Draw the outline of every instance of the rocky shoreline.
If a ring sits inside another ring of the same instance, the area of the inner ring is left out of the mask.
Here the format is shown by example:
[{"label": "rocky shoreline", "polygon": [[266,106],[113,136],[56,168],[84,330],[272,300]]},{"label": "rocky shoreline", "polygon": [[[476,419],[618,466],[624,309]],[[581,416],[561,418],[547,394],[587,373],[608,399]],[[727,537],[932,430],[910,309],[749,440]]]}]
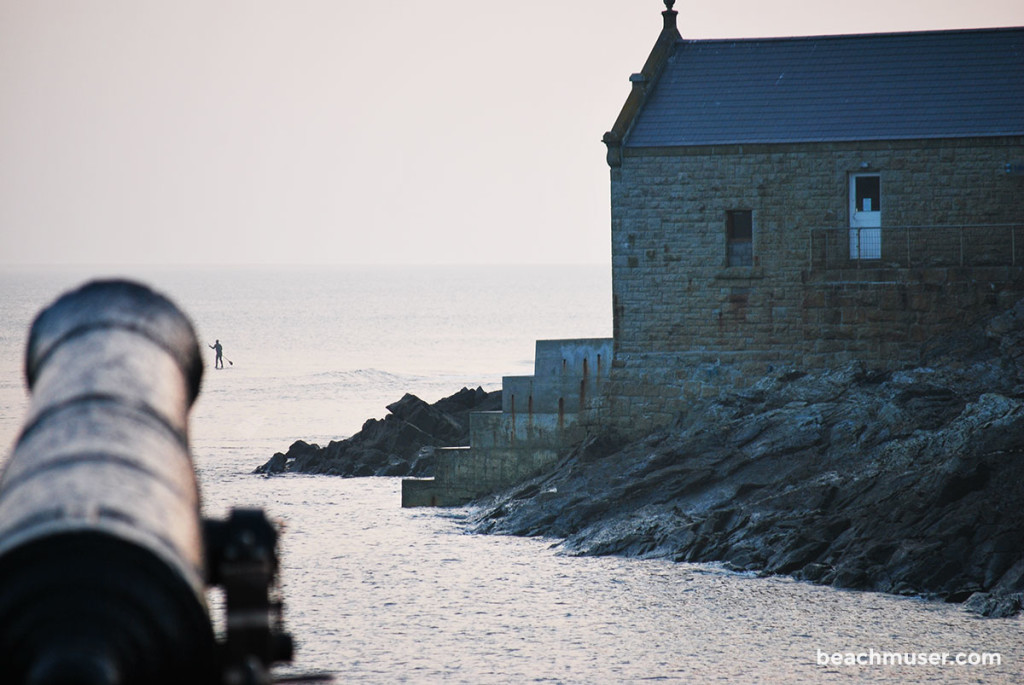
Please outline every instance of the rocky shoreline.
[{"label": "rocky shoreline", "polygon": [[410,393],[387,407],[389,414],[383,419],[368,419],[358,433],[347,439],[331,442],[323,447],[300,440],[293,443],[285,453],[277,453],[253,472],[269,476],[287,473],[323,474],[347,477],[390,476],[424,477],[432,475],[433,451],[439,447],[464,446],[469,444],[469,414],[476,411],[495,411],[501,409],[501,391],[462,388],[459,392],[430,404]]},{"label": "rocky shoreline", "polygon": [[554,470],[478,504],[471,514],[472,530],[481,533],[556,537],[563,551],[576,555],[619,555],[693,562],[722,562],[730,570],[789,575],[822,585],[966,602],[969,610],[1000,618],[1018,613],[1024,597],[1024,312],[1024,303],[980,328],[931,346],[921,367],[888,373],[872,372],[855,363],[828,373],[778,372],[726,400],[696,406],[671,427],[629,444],[609,435],[593,437],[564,457]]},{"label": "rocky shoreline", "polygon": [[[986,325],[930,344],[919,367],[876,373],[857,363],[819,374],[780,370],[726,399],[696,405],[672,426],[637,441],[625,441],[612,434],[596,435],[569,451],[553,470],[472,505],[468,525],[477,533],[555,537],[564,552],[575,555],[619,555],[693,562],[720,562],[733,571],[788,575],[817,584],[962,602],[981,615],[1003,617],[1018,613],[1024,602],[1024,301]],[[469,412],[500,408],[500,393],[465,389],[431,406],[410,395],[389,407],[392,413],[382,421],[368,421],[358,435],[323,448],[298,442],[256,470],[268,474],[294,472],[346,475],[429,475],[433,448],[467,444]]]}]

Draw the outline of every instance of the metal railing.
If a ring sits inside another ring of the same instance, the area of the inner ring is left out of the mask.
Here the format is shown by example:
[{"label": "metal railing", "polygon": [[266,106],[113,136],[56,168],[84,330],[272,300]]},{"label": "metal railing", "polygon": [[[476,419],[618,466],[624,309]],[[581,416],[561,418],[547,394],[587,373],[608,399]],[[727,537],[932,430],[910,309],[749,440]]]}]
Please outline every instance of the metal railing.
[{"label": "metal railing", "polygon": [[812,271],[839,269],[984,267],[1024,266],[1024,223],[1010,224],[984,224],[885,226],[873,228],[829,227],[811,227],[808,236],[808,268]]}]

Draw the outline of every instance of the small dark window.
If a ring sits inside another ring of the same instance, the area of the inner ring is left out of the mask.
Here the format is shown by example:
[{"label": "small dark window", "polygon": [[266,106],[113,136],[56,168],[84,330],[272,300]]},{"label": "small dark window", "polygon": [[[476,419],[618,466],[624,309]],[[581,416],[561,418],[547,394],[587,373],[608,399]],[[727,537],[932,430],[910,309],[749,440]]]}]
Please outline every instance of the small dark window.
[{"label": "small dark window", "polygon": [[876,212],[881,211],[880,200],[880,177],[876,175],[859,175],[854,177],[855,185],[855,212]]},{"label": "small dark window", "polygon": [[727,266],[753,266],[752,226],[752,212],[748,210],[733,210],[727,212]]}]

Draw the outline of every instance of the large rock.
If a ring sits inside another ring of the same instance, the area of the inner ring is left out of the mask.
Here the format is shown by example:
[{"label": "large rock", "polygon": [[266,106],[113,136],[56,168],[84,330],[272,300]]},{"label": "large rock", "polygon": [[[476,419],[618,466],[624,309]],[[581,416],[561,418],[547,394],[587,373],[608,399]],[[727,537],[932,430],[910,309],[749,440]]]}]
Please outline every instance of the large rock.
[{"label": "large rock", "polygon": [[432,475],[434,449],[467,445],[469,440],[469,413],[476,411],[501,410],[501,392],[464,389],[431,405],[410,393],[387,407],[390,413],[382,420],[371,419],[365,422],[358,434],[344,440],[332,441],[325,447],[300,441],[293,443],[285,453],[276,453],[254,472],[268,475],[288,473],[330,474],[350,477],[369,476],[406,476],[419,477]]},{"label": "large rock", "polygon": [[936,597],[960,603],[973,596],[971,607],[988,615],[1005,615],[1019,609],[1024,585],[1024,343],[1024,307],[1019,306],[987,326],[935,345],[921,366],[890,373],[872,372],[857,364],[818,374],[780,371],[728,399],[695,406],[671,427],[635,443],[623,444],[608,436],[592,439],[562,460],[555,470],[482,502],[472,518],[477,532],[561,537],[563,549],[572,554],[613,554],[720,563],[737,570],[786,575],[832,586]]}]

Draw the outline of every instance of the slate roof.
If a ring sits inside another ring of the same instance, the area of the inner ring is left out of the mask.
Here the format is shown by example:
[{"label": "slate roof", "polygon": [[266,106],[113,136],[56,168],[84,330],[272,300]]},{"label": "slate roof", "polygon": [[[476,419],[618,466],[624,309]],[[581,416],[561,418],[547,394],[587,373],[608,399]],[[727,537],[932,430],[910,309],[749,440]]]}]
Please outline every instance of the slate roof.
[{"label": "slate roof", "polygon": [[1024,28],[1013,28],[797,38],[679,41],[633,122],[624,142],[629,148],[721,144],[883,140],[1013,135],[1024,135]]}]

